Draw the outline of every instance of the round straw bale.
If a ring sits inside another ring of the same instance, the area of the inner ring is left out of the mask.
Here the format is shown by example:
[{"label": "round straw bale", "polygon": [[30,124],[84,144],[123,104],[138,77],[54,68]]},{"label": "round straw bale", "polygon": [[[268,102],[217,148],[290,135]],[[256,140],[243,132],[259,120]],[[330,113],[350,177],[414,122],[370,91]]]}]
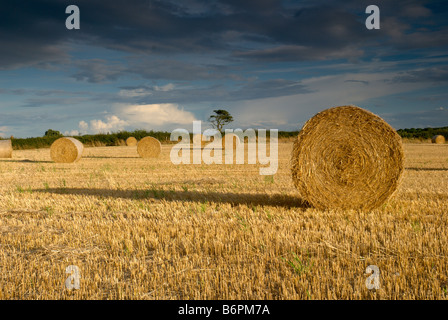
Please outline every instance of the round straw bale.
[{"label": "round straw bale", "polygon": [[140,140],[137,145],[137,151],[141,158],[156,158],[160,155],[162,147],[160,141],[155,138],[148,136]]},{"label": "round straw bale", "polygon": [[0,140],[0,158],[12,158],[12,145],[11,140]]},{"label": "round straw bale", "polygon": [[432,143],[439,144],[444,144],[445,142],[445,137],[442,135],[435,135],[432,139]]},{"label": "round straw bale", "polygon": [[78,140],[74,138],[70,137],[62,137],[53,142],[50,149],[50,154],[51,158],[54,162],[61,163],[71,163],[79,161],[81,159],[84,147],[82,143]]},{"label": "round straw bale", "polygon": [[137,140],[135,137],[128,137],[126,140],[126,145],[129,146],[136,146],[138,141]]},{"label": "round straw bale", "polygon": [[293,181],[301,196],[314,207],[321,209],[361,209],[368,210],[376,208],[385,202],[394,192],[400,183],[404,167],[404,155],[401,138],[391,126],[375,114],[355,106],[341,106],[322,111],[306,122],[299,134],[293,148],[291,160],[291,168]]}]

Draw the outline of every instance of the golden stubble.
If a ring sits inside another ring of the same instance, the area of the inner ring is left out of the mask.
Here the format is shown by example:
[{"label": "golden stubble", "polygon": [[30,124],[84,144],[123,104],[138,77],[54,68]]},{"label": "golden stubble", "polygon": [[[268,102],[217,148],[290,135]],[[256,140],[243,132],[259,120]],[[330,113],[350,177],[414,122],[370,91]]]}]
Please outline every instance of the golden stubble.
[{"label": "golden stubble", "polygon": [[[448,299],[448,239],[447,235],[448,183],[448,145],[404,144],[406,162],[402,184],[394,196],[380,208],[370,211],[336,210],[317,210],[307,205],[298,195],[291,178],[289,161],[293,143],[289,141],[279,143],[279,170],[274,176],[259,176],[259,165],[173,165],[169,158],[171,145],[164,145],[158,159],[142,159],[132,147],[110,147],[86,148],[80,161],[71,165],[51,162],[49,149],[15,151],[12,159],[1,159],[0,168],[0,299]],[[65,269],[70,265],[78,265],[81,277],[80,290],[65,289]],[[380,271],[380,290],[367,290],[365,283],[368,276],[365,272],[368,265],[377,265]]]}]

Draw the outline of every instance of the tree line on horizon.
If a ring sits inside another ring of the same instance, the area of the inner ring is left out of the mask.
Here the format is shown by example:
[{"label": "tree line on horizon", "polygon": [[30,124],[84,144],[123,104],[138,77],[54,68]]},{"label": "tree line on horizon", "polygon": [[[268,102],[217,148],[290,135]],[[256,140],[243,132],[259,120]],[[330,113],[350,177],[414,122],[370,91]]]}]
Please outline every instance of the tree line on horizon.
[{"label": "tree line on horizon", "polygon": [[397,130],[397,132],[402,138],[415,139],[422,139],[420,140],[430,139],[436,135],[441,135],[448,139],[448,125],[447,127],[429,128],[411,128],[401,129]]},{"label": "tree line on horizon", "polygon": [[[76,138],[86,146],[116,146],[125,145],[125,140],[131,136],[139,140],[147,136],[153,137],[164,143],[177,143],[170,141],[171,132],[150,130],[150,131],[138,129],[133,131],[123,131],[108,133],[91,134],[75,136]],[[13,149],[29,149],[46,148],[50,147],[53,142],[64,135],[58,131],[50,129],[45,132],[43,137],[17,138],[13,138],[12,143]],[[426,140],[431,138],[436,135],[442,135],[448,140],[448,127],[441,127],[439,128],[409,128],[396,130],[397,132],[402,138]],[[290,138],[298,135],[299,131],[279,131],[278,134],[279,139],[286,138]],[[269,136],[269,131],[267,131],[267,136]]]},{"label": "tree line on horizon", "polygon": [[[130,137],[135,137],[138,141],[147,136],[151,136],[163,143],[177,143],[170,141],[171,132],[162,131],[148,131],[139,129],[132,131],[122,131],[109,133],[89,134],[76,136],[77,139],[86,146],[115,146],[126,145],[125,140]],[[64,136],[61,132],[49,128],[45,133],[43,137],[36,137],[12,139],[12,145],[13,149],[28,149],[45,148],[50,147],[55,140]],[[442,127],[438,128],[426,128],[422,129],[418,128],[402,129],[396,131],[402,138],[426,140],[431,138],[436,135],[443,135],[448,140],[448,127]],[[223,135],[224,133],[224,126],[234,121],[233,116],[227,111],[223,109],[213,110],[213,114],[208,119],[212,126]],[[289,138],[298,135],[299,131],[278,131],[278,139]],[[269,130],[266,131],[267,137],[269,137]]]},{"label": "tree line on horizon", "polygon": [[[147,136],[153,137],[164,143],[177,143],[170,141],[171,132],[159,131],[155,131],[151,130],[149,131],[138,129],[140,130],[128,131],[123,131],[108,133],[92,134],[73,136],[85,145],[89,147],[98,146],[124,146],[127,138],[133,137],[139,140]],[[28,149],[49,148],[54,141],[65,136],[57,130],[48,129],[42,137],[16,138],[12,138],[12,145],[13,149]],[[298,131],[278,131],[278,138],[289,138],[298,135]],[[269,136],[269,131],[267,131],[267,136]]]}]

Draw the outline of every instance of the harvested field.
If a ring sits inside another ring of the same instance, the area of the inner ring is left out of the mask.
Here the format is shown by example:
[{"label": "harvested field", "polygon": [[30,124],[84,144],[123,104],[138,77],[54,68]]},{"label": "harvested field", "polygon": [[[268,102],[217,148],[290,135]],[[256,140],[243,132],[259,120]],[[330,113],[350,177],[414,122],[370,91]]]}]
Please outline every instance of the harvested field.
[{"label": "harvested field", "polygon": [[[299,197],[292,181],[289,161],[293,145],[289,142],[279,144],[279,170],[275,176],[260,176],[258,165],[172,165],[169,156],[172,145],[163,145],[161,156],[149,162],[127,147],[84,148],[83,159],[75,163],[55,163],[51,161],[49,149],[14,151],[13,159],[0,159],[0,299],[448,299],[448,145],[422,144],[404,144],[405,166],[402,182],[394,196],[376,210],[320,210],[310,207]],[[80,290],[69,291],[64,286],[68,265],[78,265],[81,277]],[[380,271],[380,289],[367,290],[365,283],[368,276],[365,272],[368,265],[377,265]]]}]

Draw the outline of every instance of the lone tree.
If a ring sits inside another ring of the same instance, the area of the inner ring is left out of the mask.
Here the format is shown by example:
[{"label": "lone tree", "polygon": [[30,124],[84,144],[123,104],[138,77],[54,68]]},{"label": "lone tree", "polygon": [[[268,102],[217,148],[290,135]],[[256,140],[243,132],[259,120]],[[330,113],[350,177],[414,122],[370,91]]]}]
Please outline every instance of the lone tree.
[{"label": "lone tree", "polygon": [[209,117],[209,121],[210,121],[213,127],[221,133],[222,136],[223,132],[223,126],[224,126],[232,122],[233,122],[233,118],[228,111],[220,109],[212,111],[216,114],[214,114]]}]

